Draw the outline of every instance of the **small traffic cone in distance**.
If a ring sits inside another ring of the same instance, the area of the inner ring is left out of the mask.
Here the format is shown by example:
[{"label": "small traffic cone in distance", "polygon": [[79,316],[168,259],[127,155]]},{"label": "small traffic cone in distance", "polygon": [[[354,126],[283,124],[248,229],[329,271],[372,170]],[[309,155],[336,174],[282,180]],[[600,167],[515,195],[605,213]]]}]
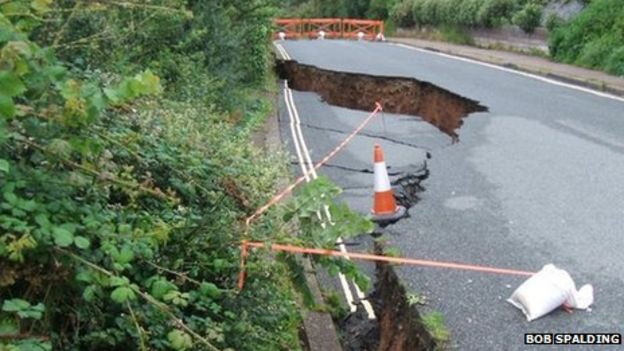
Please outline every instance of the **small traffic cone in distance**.
[{"label": "small traffic cone in distance", "polygon": [[397,205],[389,179],[384,158],[383,150],[379,144],[374,144],[374,192],[374,205],[372,211],[374,221],[380,224],[389,224],[395,222],[406,215],[406,211],[405,207]]}]

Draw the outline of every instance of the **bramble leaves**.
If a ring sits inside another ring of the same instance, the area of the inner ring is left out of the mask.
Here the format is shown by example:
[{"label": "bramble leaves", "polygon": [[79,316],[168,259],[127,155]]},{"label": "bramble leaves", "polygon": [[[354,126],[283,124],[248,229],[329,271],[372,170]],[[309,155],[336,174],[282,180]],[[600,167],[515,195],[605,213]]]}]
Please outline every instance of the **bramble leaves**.
[{"label": "bramble leaves", "polygon": [[72,244],[74,240],[74,236],[73,231],[66,227],[55,227],[52,231],[53,238],[56,245],[63,247],[67,247]]},{"label": "bramble leaves", "polygon": [[213,299],[219,298],[221,294],[221,292],[215,284],[211,283],[203,282],[200,287],[200,291],[205,295]]},{"label": "bramble leaves", "polygon": [[167,334],[167,338],[171,344],[171,346],[173,349],[182,351],[191,348],[193,345],[191,337],[187,334],[180,330],[176,329],[171,331]]},{"label": "bramble leaves", "polygon": [[2,306],[2,311],[6,312],[15,313],[21,318],[30,318],[38,320],[42,317],[45,310],[44,304],[40,303],[33,306],[28,301],[17,298],[13,298],[15,299],[5,300]]},{"label": "bramble leaves", "polygon": [[145,95],[153,95],[159,93],[162,89],[160,85],[160,79],[150,71],[146,70],[145,72],[138,74],[132,78],[126,78],[117,86],[113,88],[108,88],[104,89],[105,96],[110,100],[113,105],[118,105]]},{"label": "bramble leaves", "polygon": [[53,0],[32,0],[30,4],[31,8],[34,10],[38,13],[44,13],[48,11],[49,10]]},{"label": "bramble leaves", "polygon": [[4,159],[0,159],[0,172],[7,173],[9,173],[10,167],[10,165],[8,161]]},{"label": "bramble leaves", "polygon": [[30,234],[26,233],[17,238],[13,235],[9,234],[4,236],[5,237],[0,237],[0,256],[7,255],[10,260],[20,262],[20,263],[24,261],[24,252],[37,246],[37,242],[35,240]]},{"label": "bramble leaves", "polygon": [[26,91],[26,87],[16,74],[12,72],[4,71],[0,71],[0,94],[10,97],[18,96],[22,94]]},{"label": "bramble leaves", "polygon": [[187,293],[182,293],[178,291],[174,290],[172,290],[168,292],[162,297],[164,301],[171,303],[174,305],[178,306],[185,307],[188,305],[188,300],[190,295]]},{"label": "bramble leaves", "polygon": [[11,118],[15,115],[16,111],[15,105],[12,98],[8,96],[1,94],[0,95],[0,116],[7,118]]},{"label": "bramble leaves", "polygon": [[169,292],[173,290],[176,290],[177,288],[174,284],[166,280],[161,278],[154,281],[151,286],[150,293],[153,297],[157,299],[161,299]]},{"label": "bramble leaves", "polygon": [[122,304],[128,301],[136,299],[136,295],[134,291],[128,286],[120,286],[118,287],[112,291],[111,295],[110,295],[112,300],[118,303]]},{"label": "bramble leaves", "polygon": [[112,256],[116,263],[120,265],[123,265],[128,263],[131,262],[134,257],[134,253],[130,247],[126,245],[125,245],[118,251],[113,250]]},{"label": "bramble leaves", "polygon": [[74,243],[76,246],[77,247],[81,249],[85,249],[89,248],[90,244],[90,240],[85,237],[80,236],[76,236],[74,239]]}]

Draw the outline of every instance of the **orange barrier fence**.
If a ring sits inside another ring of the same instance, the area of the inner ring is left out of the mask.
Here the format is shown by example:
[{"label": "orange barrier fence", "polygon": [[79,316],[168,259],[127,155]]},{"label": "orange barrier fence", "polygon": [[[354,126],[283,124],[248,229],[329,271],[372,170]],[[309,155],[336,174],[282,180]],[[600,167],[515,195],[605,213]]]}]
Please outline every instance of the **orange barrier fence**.
[{"label": "orange barrier fence", "polygon": [[345,19],[339,18],[309,18],[305,19],[300,18],[296,19],[276,19],[274,23],[275,27],[274,39],[282,39],[279,33],[283,33],[283,39],[315,39],[321,37],[329,39],[344,38],[375,40],[380,34],[383,35],[384,29],[384,22],[377,20]]},{"label": "orange barrier fence", "polygon": [[353,38],[357,39],[358,35],[360,32],[365,34],[364,38],[371,40],[374,40],[377,34],[383,34],[384,30],[384,25],[383,21],[355,20],[357,19],[344,19],[343,22],[343,37],[348,38]]},{"label": "orange barrier fence", "polygon": [[269,244],[261,242],[255,242],[243,241],[241,245],[241,254],[240,269],[238,283],[239,290],[243,289],[246,276],[245,265],[247,257],[249,253],[249,248],[264,248],[276,252],[283,252],[329,256],[380,262],[428,267],[471,271],[487,273],[522,276],[532,276],[535,272],[502,268],[484,266],[442,261],[426,260],[386,256],[352,252],[346,252],[324,249],[308,248],[290,245],[274,244]]}]

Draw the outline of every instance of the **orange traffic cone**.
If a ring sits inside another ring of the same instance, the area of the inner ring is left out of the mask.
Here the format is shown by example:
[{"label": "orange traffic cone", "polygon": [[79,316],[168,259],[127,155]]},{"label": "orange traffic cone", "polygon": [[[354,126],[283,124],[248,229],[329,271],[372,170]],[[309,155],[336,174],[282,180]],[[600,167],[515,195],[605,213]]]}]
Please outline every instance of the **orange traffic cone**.
[{"label": "orange traffic cone", "polygon": [[386,224],[394,222],[406,215],[405,207],[397,205],[395,200],[393,191],[390,184],[383,152],[379,144],[374,144],[374,177],[375,181],[374,186],[374,204],[372,212],[373,214],[373,221]]}]

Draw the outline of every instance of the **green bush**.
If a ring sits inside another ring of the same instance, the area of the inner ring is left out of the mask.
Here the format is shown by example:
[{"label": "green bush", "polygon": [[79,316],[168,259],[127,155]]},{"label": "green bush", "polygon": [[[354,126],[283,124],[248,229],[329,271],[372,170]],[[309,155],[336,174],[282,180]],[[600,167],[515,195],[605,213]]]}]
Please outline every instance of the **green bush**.
[{"label": "green bush", "polygon": [[445,25],[440,28],[440,33],[443,40],[449,42],[462,45],[474,45],[474,41],[472,37],[464,30],[460,27],[448,25]]},{"label": "green bush", "polygon": [[463,6],[458,6],[455,10],[458,14],[458,24],[460,24],[471,27],[479,24],[478,16],[481,0],[464,0],[461,5]]},{"label": "green bush", "polygon": [[606,62],[605,66],[605,70],[610,73],[621,76],[624,76],[624,46],[621,46],[617,49],[612,51]]},{"label": "green bush", "polygon": [[367,18],[376,19],[389,19],[391,10],[399,0],[370,0],[370,3],[367,10],[366,10],[365,14]]},{"label": "green bush", "polygon": [[478,10],[477,17],[479,25],[486,27],[495,27],[509,21],[512,15],[515,5],[514,0],[485,0]]},{"label": "green bush", "polygon": [[298,1],[291,1],[281,15],[290,17],[294,16],[315,17],[363,17],[383,19],[392,19],[399,27],[410,27],[414,25],[431,25],[476,26],[493,27],[510,22],[515,10],[525,4],[527,0],[359,0],[355,1],[341,0],[318,0]]},{"label": "green bush", "polygon": [[602,69],[620,75],[621,59],[620,49],[624,44],[624,8],[620,0],[594,0],[580,14],[569,22],[554,29],[550,36],[549,42],[550,52],[554,59],[568,63],[577,63],[588,67]]},{"label": "green bush", "polygon": [[553,31],[557,28],[564,24],[564,20],[560,17],[557,15],[553,13],[551,13],[547,18],[545,24],[545,26],[549,32]]},{"label": "green bush", "polygon": [[315,0],[299,1],[295,0],[293,1],[287,1],[281,12],[280,16],[285,17],[341,17],[362,18],[379,19],[383,20],[388,19],[394,6],[399,0]]},{"label": "green bush", "polygon": [[540,24],[542,17],[542,6],[534,3],[527,3],[521,10],[517,12],[513,15],[512,22],[517,25],[525,32],[531,35]]},{"label": "green bush", "polygon": [[617,40],[612,36],[604,36],[585,44],[575,62],[577,64],[588,67],[597,68],[604,67],[610,55]]},{"label": "green bush", "polygon": [[412,7],[412,15],[414,23],[421,25],[433,25],[474,26],[494,27],[509,21],[516,5],[515,0],[412,0],[402,3],[398,6],[407,6],[403,4],[411,3]]},{"label": "green bush", "polygon": [[416,24],[413,17],[412,13],[412,9],[413,5],[412,0],[401,0],[396,3],[390,10],[389,16],[396,25],[400,27],[411,27]]}]

